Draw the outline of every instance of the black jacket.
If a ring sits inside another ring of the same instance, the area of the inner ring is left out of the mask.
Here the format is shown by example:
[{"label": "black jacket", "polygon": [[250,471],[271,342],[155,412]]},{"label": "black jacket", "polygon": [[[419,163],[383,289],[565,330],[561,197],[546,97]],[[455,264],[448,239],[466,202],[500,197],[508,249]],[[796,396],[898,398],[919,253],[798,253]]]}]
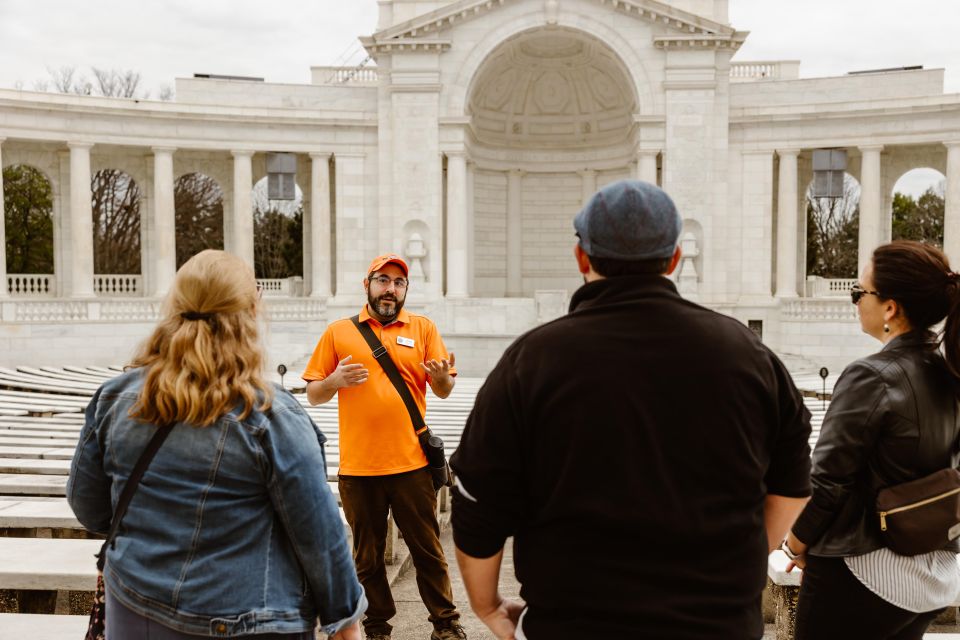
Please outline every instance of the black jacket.
[{"label": "black jacket", "polygon": [[838,381],[813,456],[813,496],[793,527],[794,535],[809,546],[811,555],[834,557],[860,555],[883,547],[875,505],[876,494],[882,488],[914,480],[949,466],[957,466],[960,419],[954,378],[949,374],[932,333],[916,332],[895,337],[878,353],[856,361],[846,368]]},{"label": "black jacket", "polygon": [[809,413],[781,362],[740,322],[682,299],[669,279],[658,276],[629,276],[590,282],[574,293],[569,315],[530,331],[509,347],[482,387],[451,463],[466,494],[454,490],[453,529],[457,546],[472,557],[489,557],[501,549],[507,536],[514,536],[514,563],[528,609],[522,628],[530,640],[597,638],[731,640],[762,637],[760,597],[766,581],[767,545],[763,515],[765,495],[809,496]]}]

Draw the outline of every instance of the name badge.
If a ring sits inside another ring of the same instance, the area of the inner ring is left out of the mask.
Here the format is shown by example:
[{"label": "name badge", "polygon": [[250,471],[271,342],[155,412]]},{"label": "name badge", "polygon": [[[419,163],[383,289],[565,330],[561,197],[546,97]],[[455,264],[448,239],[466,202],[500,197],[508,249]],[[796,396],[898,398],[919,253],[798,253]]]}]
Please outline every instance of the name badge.
[{"label": "name badge", "polygon": [[401,336],[397,336],[397,344],[411,348],[415,346],[415,341],[411,338]]}]

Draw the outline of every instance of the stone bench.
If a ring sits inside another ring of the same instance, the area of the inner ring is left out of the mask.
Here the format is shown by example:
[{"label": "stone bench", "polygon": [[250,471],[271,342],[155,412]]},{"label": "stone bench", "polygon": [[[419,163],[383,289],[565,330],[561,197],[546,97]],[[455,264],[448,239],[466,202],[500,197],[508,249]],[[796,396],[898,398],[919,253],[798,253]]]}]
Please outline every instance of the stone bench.
[{"label": "stone bench", "polygon": [[0,640],[24,640],[28,638],[32,640],[78,640],[83,637],[86,632],[89,620],[88,615],[57,615],[0,613]]},{"label": "stone bench", "polygon": [[0,565],[0,612],[40,613],[67,613],[81,615],[89,612],[97,575],[95,555],[102,544],[100,540],[23,538],[0,538],[0,556],[5,560]]},{"label": "stone bench", "polygon": [[[796,609],[799,592],[802,571],[796,567],[792,572],[785,571],[790,559],[779,549],[770,554],[768,561],[768,574],[775,610],[776,640],[793,640],[796,617]],[[960,634],[927,634],[923,637],[938,640],[946,640],[952,637],[960,639]],[[950,607],[960,607],[960,593]],[[960,564],[960,556],[957,563]]]}]

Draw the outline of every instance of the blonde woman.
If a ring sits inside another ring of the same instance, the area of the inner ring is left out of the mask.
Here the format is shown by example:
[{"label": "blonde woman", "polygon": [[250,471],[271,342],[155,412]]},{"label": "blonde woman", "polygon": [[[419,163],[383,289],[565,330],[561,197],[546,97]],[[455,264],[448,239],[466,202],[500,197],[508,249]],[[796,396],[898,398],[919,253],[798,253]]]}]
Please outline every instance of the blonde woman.
[{"label": "blonde woman", "polygon": [[68,500],[81,523],[91,531],[107,532],[119,496],[135,464],[159,425],[174,425],[137,487],[113,544],[108,549],[105,567],[107,638],[187,639],[199,636],[314,639],[318,617],[323,630],[338,640],[360,640],[358,620],[367,604],[355,572],[336,503],[327,484],[322,435],[293,396],[263,380],[263,355],[258,340],[259,293],[252,270],[237,257],[211,249],[195,256],[179,269],[162,318],[126,373],[102,385],[89,405],[67,488]]}]

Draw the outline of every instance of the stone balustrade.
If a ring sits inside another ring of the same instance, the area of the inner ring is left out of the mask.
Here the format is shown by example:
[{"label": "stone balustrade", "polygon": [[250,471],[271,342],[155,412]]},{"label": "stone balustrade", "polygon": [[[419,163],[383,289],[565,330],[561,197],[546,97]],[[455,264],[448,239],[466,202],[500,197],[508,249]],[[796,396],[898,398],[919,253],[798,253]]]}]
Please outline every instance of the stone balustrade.
[{"label": "stone balustrade", "polygon": [[809,298],[849,298],[850,288],[857,284],[858,280],[854,278],[844,279],[834,279],[824,278],[817,276],[808,276],[806,283],[806,288],[805,295]]},{"label": "stone balustrade", "polygon": [[125,274],[96,274],[94,277],[94,291],[97,296],[108,297],[131,297],[143,295],[143,280],[141,275]]},{"label": "stone balustrade", "polygon": [[313,85],[349,85],[368,86],[377,84],[379,77],[377,68],[366,66],[315,66],[311,68]]},{"label": "stone balustrade", "polygon": [[813,298],[801,298],[785,301],[781,309],[781,318],[787,321],[824,322],[844,322],[857,320],[856,307],[850,303],[849,299]]},{"label": "stone balustrade", "polygon": [[[0,303],[0,322],[26,322],[49,323],[82,321],[87,322],[154,322],[160,319],[162,300],[155,298],[141,298],[139,299],[37,300],[15,299]],[[267,318],[274,321],[309,321],[324,317],[326,305],[324,300],[305,298],[274,298],[265,303]]]},{"label": "stone balustrade", "polygon": [[8,274],[6,278],[7,282],[7,290],[10,296],[15,297],[45,297],[54,296],[56,292],[55,281],[55,276],[51,274]]},{"label": "stone balustrade", "polygon": [[786,80],[799,78],[799,61],[754,61],[750,62],[735,62],[730,65],[730,77],[732,82],[751,82],[761,80]]},{"label": "stone balustrade", "polygon": [[304,293],[303,278],[299,276],[279,279],[270,279],[258,278],[257,283],[262,287],[263,295],[268,296],[302,297]]}]

